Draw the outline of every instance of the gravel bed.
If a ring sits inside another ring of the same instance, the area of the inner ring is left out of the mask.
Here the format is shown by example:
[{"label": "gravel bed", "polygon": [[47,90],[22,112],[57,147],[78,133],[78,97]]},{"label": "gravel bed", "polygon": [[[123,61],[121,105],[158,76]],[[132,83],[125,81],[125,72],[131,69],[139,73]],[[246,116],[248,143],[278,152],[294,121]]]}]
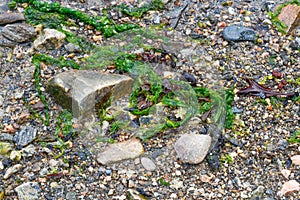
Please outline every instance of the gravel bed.
[{"label": "gravel bed", "polygon": [[[300,127],[300,103],[287,98],[274,105],[265,105],[258,96],[236,96],[233,104],[239,111],[235,116],[234,129],[224,129],[223,134],[225,139],[222,145],[222,158],[229,154],[233,162],[223,161],[218,171],[213,171],[205,161],[197,165],[186,164],[177,159],[173,146],[181,133],[185,133],[185,127],[160,134],[143,143],[145,151],[143,157],[104,166],[97,163],[90,145],[80,137],[75,137],[70,140],[69,146],[60,158],[53,158],[60,152],[51,144],[45,145],[37,141],[24,148],[16,146],[15,149],[22,149],[22,159],[16,162],[4,156],[0,156],[3,167],[0,171],[0,191],[5,190],[5,199],[17,199],[16,187],[26,182],[39,182],[39,199],[126,199],[129,194],[139,193],[148,199],[260,199],[268,200],[279,199],[300,199],[299,191],[281,197],[279,192],[286,181],[293,180],[300,182],[300,166],[291,163],[291,156],[300,154],[299,144],[290,144],[288,140]],[[300,35],[300,28],[291,35],[283,35],[270,24],[270,18],[267,13],[268,9],[274,9],[275,1],[256,0],[250,1],[243,0],[233,1],[212,1],[185,1],[169,0],[162,11],[151,11],[139,19],[128,17],[114,9],[108,13],[115,20],[121,22],[135,22],[145,27],[162,23],[175,29],[169,31],[184,35],[177,38],[171,34],[172,51],[177,51],[176,41],[181,45],[197,40],[198,60],[188,59],[175,69],[167,68],[163,70],[181,74],[188,72],[197,79],[197,85],[211,87],[218,86],[241,89],[247,87],[246,78],[250,77],[259,82],[274,71],[279,71],[283,75],[277,80],[266,80],[266,86],[277,89],[280,80],[295,80],[300,77],[300,61],[299,50],[295,50],[291,45]],[[0,104],[1,136],[7,141],[13,141],[11,135],[30,126],[39,132],[38,138],[47,138],[51,141],[55,141],[50,135],[55,133],[56,117],[61,109],[48,94],[44,93],[50,108],[50,126],[44,126],[41,121],[31,116],[26,103],[33,104],[39,101],[33,78],[35,68],[31,62],[32,51],[30,43],[13,48],[0,47],[1,58],[0,87]],[[219,22],[225,23],[227,26],[237,24],[253,28],[257,33],[260,42],[228,42],[223,39],[221,33],[223,29]],[[81,10],[89,14],[96,14],[102,9],[97,5],[107,8],[120,2],[106,1],[94,5],[92,0],[84,1],[61,1],[62,5]],[[75,31],[96,45],[115,44],[111,39],[102,38],[101,34],[85,25]],[[57,73],[68,70],[44,65],[42,69],[41,85],[44,92],[46,82]],[[42,52],[55,57],[70,55],[63,46],[61,49]],[[300,92],[299,84],[288,84],[283,87],[283,92]],[[19,164],[21,165],[17,171],[7,178],[3,178],[8,168]],[[142,1],[119,1],[133,6],[142,5]],[[72,56],[79,60],[85,56],[81,51]],[[114,68],[103,71],[115,72]],[[284,171],[290,174],[285,176]],[[266,102],[271,100],[267,97]]]}]

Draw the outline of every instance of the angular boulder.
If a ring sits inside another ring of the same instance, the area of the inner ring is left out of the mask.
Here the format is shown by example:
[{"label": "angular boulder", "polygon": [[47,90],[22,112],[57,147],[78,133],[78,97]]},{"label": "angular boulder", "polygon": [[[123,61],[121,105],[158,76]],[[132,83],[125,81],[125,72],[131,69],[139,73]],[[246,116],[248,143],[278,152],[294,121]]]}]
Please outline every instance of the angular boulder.
[{"label": "angular boulder", "polygon": [[54,96],[58,104],[59,104],[64,108],[72,110],[74,118],[89,116],[94,112],[95,107],[98,107],[104,104],[112,96],[114,100],[131,93],[133,84],[133,79],[127,76],[114,74],[107,74],[96,71],[88,70],[73,70],[65,72],[59,74],[50,80],[47,86],[49,93]]}]

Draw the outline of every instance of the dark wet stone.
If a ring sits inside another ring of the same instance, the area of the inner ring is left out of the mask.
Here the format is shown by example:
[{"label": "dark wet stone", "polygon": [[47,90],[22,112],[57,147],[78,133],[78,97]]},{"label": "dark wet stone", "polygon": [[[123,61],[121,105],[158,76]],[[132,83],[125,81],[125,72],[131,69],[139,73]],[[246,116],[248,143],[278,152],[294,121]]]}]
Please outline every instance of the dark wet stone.
[{"label": "dark wet stone", "polygon": [[234,26],[229,26],[224,29],[222,33],[223,38],[228,41],[254,41],[256,38],[256,33],[253,29],[241,26],[233,25]]},{"label": "dark wet stone", "polygon": [[187,72],[184,72],[182,76],[184,76],[182,77],[192,85],[195,85],[197,81],[195,77],[191,74]]},{"label": "dark wet stone", "polygon": [[37,135],[38,135],[37,133],[37,129],[33,128],[35,127],[29,126],[27,128],[20,131],[14,136],[14,138],[15,144],[16,142],[18,146],[22,146],[23,147],[27,145],[36,139]]}]

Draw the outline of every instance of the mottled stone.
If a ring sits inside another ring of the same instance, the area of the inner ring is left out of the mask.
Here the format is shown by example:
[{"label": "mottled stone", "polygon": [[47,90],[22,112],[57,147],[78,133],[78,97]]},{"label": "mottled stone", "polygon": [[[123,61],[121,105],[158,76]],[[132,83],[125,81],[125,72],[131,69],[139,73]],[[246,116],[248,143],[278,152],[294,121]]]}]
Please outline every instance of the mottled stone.
[{"label": "mottled stone", "polygon": [[287,27],[286,31],[289,32],[294,28],[300,25],[300,6],[299,6],[295,4],[288,4],[287,6],[283,7],[279,15],[278,14],[278,19],[284,23]]},{"label": "mottled stone", "polygon": [[251,192],[251,198],[249,199],[253,200],[257,199],[261,199],[263,195],[265,190],[264,186],[258,186],[255,190]]},{"label": "mottled stone", "polygon": [[19,21],[24,21],[25,19],[24,14],[22,13],[3,13],[5,14],[0,14],[0,25],[8,24],[11,23]]},{"label": "mottled stone", "polygon": [[31,144],[27,146],[21,150],[22,156],[23,157],[30,157],[38,153],[37,152],[36,153],[35,146]]},{"label": "mottled stone", "polygon": [[104,103],[111,97],[117,99],[125,95],[130,94],[132,89],[133,81],[130,77],[122,75],[112,74],[107,74],[95,71],[85,70],[71,70],[73,71],[64,72],[59,74],[49,81],[47,89],[48,89],[49,93],[53,95],[58,103],[64,108],[71,109],[75,118],[86,116],[90,116],[94,111],[95,107],[101,106]]},{"label": "mottled stone", "polygon": [[18,198],[20,200],[36,200],[40,199],[40,187],[38,183],[34,182],[26,182],[28,183],[24,183],[19,186],[15,188],[16,194],[17,192]]},{"label": "mottled stone", "polygon": [[105,165],[107,164],[116,162],[127,159],[132,159],[137,157],[141,155],[144,151],[143,146],[139,140],[134,138],[127,141],[114,144],[110,144],[105,150],[97,155],[97,161],[101,164]]},{"label": "mottled stone", "polygon": [[68,192],[66,195],[66,199],[71,200],[76,200],[77,199],[76,194],[75,192]]},{"label": "mottled stone", "polygon": [[24,129],[19,131],[14,137],[14,141],[19,145],[23,147],[27,145],[36,139],[37,135],[38,135],[37,131],[38,130],[31,126],[29,126]]},{"label": "mottled stone", "polygon": [[5,26],[2,30],[2,35],[7,39],[13,42],[20,43],[29,41],[36,36],[36,32],[34,27],[24,23],[16,23],[14,24],[9,24]]},{"label": "mottled stone", "polygon": [[54,29],[44,29],[42,34],[38,36],[38,38],[34,41],[33,46],[36,50],[40,50],[44,48],[49,49],[57,49],[61,47],[66,36],[65,34],[61,32]]},{"label": "mottled stone", "polygon": [[176,152],[179,159],[186,163],[195,164],[201,163],[207,154],[211,144],[211,138],[209,135],[191,134],[184,134],[177,140],[174,146],[174,148]]},{"label": "mottled stone", "polygon": [[146,157],[142,157],[141,159],[141,163],[146,170],[150,171],[154,171],[156,168],[156,166],[154,162],[150,159]]},{"label": "mottled stone", "polygon": [[64,46],[68,53],[71,53],[80,52],[78,53],[82,52],[81,48],[77,45],[71,44],[73,43],[69,43],[65,45]]},{"label": "mottled stone", "polygon": [[234,26],[229,26],[223,29],[225,30],[222,31],[222,35],[225,40],[232,41],[254,41],[256,38],[256,33],[253,29],[241,26],[233,25]]}]

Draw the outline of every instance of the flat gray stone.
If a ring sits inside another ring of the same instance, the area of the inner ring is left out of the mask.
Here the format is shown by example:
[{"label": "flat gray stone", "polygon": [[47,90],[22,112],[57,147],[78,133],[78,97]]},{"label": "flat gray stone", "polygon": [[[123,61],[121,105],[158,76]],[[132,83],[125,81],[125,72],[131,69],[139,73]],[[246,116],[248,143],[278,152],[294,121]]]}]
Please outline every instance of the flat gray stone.
[{"label": "flat gray stone", "polygon": [[34,27],[28,24],[22,23],[17,23],[13,24],[9,24],[5,26],[2,30],[2,35],[7,39],[13,42],[19,43],[26,42],[30,41],[32,38],[36,36],[36,32]]},{"label": "flat gray stone", "polygon": [[154,162],[150,159],[146,157],[142,157],[141,159],[141,163],[146,170],[150,171],[154,171],[156,168],[156,166]]},{"label": "flat gray stone", "polygon": [[29,126],[24,129],[17,132],[15,136],[14,135],[14,140],[16,144],[21,146],[23,147],[27,145],[36,139],[37,135],[38,137],[37,129],[31,126]]},{"label": "flat gray stone", "polygon": [[53,95],[58,103],[64,108],[72,110],[74,118],[89,116],[93,113],[95,108],[104,104],[111,96],[114,100],[131,93],[133,83],[133,79],[127,76],[114,74],[105,74],[100,72],[88,70],[71,70],[73,71],[64,72],[59,74],[49,81],[47,88],[49,93]]},{"label": "flat gray stone", "polygon": [[177,140],[174,146],[174,148],[176,152],[179,159],[186,163],[193,164],[197,164],[203,161],[203,160],[206,156],[209,150],[211,143],[212,138],[208,135],[192,134],[184,134]]},{"label": "flat gray stone", "polygon": [[33,46],[36,50],[40,50],[44,48],[49,49],[57,49],[61,47],[66,36],[65,34],[61,32],[54,29],[46,29],[48,28],[44,29],[42,34],[38,36],[38,38],[33,42]]},{"label": "flat gray stone", "polygon": [[222,35],[225,40],[232,41],[254,41],[256,38],[256,33],[253,29],[242,26],[233,25],[225,28],[224,29],[222,32]]},{"label": "flat gray stone", "polygon": [[39,196],[40,191],[40,187],[38,183],[36,182],[26,182],[28,183],[24,183],[19,186],[15,188],[16,194],[17,192],[18,198],[20,200],[36,200],[40,199],[40,194]]},{"label": "flat gray stone", "polygon": [[141,155],[144,151],[143,146],[139,140],[135,138],[134,138],[127,141],[114,144],[110,144],[105,150],[97,155],[97,161],[101,164],[106,165],[110,163],[113,163],[127,159],[132,159],[137,157]]},{"label": "flat gray stone", "polygon": [[4,14],[0,14],[0,25],[8,24],[13,23],[19,21],[24,21],[25,19],[24,14],[22,13],[2,13]]}]

